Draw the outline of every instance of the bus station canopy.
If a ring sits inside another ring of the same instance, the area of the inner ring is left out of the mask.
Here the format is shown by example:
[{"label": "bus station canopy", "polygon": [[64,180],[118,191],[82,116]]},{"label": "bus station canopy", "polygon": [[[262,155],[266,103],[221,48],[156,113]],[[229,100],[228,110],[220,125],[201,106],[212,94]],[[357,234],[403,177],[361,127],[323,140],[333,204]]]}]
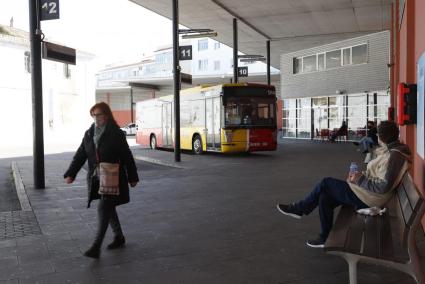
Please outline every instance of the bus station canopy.
[{"label": "bus station canopy", "polygon": [[[231,47],[233,46],[233,18],[238,19],[238,50],[246,54],[255,54],[266,55],[266,41],[271,40],[271,65],[276,68],[280,68],[280,55],[286,53],[321,45],[362,35],[389,29],[391,20],[391,0],[254,0],[179,0],[179,23],[191,29],[202,28],[208,28],[218,32],[217,40]],[[170,19],[172,15],[172,0],[129,0],[154,12]]]}]

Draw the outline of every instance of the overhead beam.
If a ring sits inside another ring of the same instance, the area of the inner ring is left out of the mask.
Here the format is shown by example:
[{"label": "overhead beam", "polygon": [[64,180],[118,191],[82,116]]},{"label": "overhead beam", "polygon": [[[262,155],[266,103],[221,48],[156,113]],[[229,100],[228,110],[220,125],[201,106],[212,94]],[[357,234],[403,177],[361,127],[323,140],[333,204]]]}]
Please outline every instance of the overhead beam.
[{"label": "overhead beam", "polygon": [[224,10],[230,14],[230,15],[243,23],[268,40],[271,40],[271,37],[262,31],[260,30],[252,24],[250,23],[245,19],[233,11],[229,8],[224,5],[224,4],[217,0],[211,0],[211,1]]},{"label": "overhead beam", "polygon": [[351,32],[331,33],[314,34],[304,35],[292,36],[282,37],[272,38],[269,40],[274,41],[278,41],[294,39],[298,39],[314,37],[327,36],[350,35],[348,34],[358,34],[362,35],[365,34],[381,32],[383,30],[371,30],[371,31]]}]

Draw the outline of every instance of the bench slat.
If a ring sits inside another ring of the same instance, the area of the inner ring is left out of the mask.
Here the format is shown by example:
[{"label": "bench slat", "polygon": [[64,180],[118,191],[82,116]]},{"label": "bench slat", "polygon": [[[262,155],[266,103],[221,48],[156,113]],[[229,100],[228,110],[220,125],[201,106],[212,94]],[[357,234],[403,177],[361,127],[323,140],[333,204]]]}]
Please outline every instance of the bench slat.
[{"label": "bench slat", "polygon": [[412,208],[415,212],[417,212],[422,202],[422,200],[414,185],[414,184],[410,176],[411,175],[406,175],[406,176],[403,180],[402,184],[409,200]]},{"label": "bench slat", "polygon": [[382,223],[382,229],[380,239],[379,250],[379,254],[380,258],[385,259],[389,259],[393,258],[394,254],[394,245],[392,233],[391,218],[389,212],[387,212],[383,217],[381,221]]},{"label": "bench slat", "polygon": [[354,207],[348,206],[342,206],[337,217],[332,229],[326,241],[325,250],[337,250],[345,247],[346,237],[349,228],[350,227],[346,225],[350,223],[350,222],[354,213]]},{"label": "bench slat", "polygon": [[414,211],[413,211],[409,200],[403,185],[397,190],[398,198],[400,203],[400,207],[402,211],[403,218],[406,225],[409,226],[411,225],[415,215]]},{"label": "bench slat", "polygon": [[368,256],[375,258],[381,257],[379,254],[380,250],[379,245],[380,241],[381,233],[383,222],[382,223],[383,216],[364,216],[365,225],[364,232],[364,240],[363,249],[361,253]]},{"label": "bench slat", "polygon": [[345,249],[345,251],[351,252],[356,254],[360,254],[362,247],[363,239],[363,235],[365,223],[365,216],[360,214],[354,214],[348,231]]}]

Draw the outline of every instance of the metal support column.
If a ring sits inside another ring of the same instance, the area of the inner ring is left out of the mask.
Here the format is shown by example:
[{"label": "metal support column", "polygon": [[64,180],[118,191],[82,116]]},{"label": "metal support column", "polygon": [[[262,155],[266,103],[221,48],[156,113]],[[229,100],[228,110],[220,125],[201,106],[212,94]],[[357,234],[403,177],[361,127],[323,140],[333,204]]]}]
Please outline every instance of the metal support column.
[{"label": "metal support column", "polygon": [[41,37],[40,20],[38,16],[39,6],[39,0],[29,0],[29,25],[31,57],[31,73],[32,95],[33,125],[33,169],[34,187],[37,189],[45,189],[44,150],[43,125],[43,113],[42,90],[42,75],[41,52]]},{"label": "metal support column", "polygon": [[175,123],[174,134],[174,147],[175,161],[180,163],[181,159],[180,138],[180,79],[179,52],[179,30],[178,25],[179,21],[178,4],[178,0],[172,0],[173,3],[172,8],[172,18],[173,40],[173,61],[174,83],[174,118]]},{"label": "metal support column", "polygon": [[269,85],[271,84],[270,67],[270,40],[268,40],[267,43],[267,84]]},{"label": "metal support column", "polygon": [[237,20],[235,17],[233,20],[233,80],[234,82],[232,83],[238,83],[238,37],[237,24]]}]

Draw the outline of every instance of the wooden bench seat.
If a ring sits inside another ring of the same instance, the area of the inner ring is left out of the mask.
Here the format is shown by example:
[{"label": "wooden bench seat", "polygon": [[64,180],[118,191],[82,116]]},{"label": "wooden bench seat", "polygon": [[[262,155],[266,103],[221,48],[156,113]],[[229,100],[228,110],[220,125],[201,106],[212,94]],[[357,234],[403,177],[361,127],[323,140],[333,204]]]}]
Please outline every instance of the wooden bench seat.
[{"label": "wooden bench seat", "polygon": [[416,232],[420,225],[421,218],[425,212],[425,204],[423,199],[418,193],[409,174],[407,173],[398,187],[394,198],[387,208],[387,212],[382,215],[374,216],[369,216],[358,214],[353,207],[347,206],[342,207],[337,217],[332,230],[325,244],[325,251],[329,253],[341,256],[345,258],[349,265],[349,274],[350,284],[357,284],[357,262],[362,261],[392,267],[410,274],[418,283],[425,284],[425,277],[421,267],[421,263],[416,244]]}]

